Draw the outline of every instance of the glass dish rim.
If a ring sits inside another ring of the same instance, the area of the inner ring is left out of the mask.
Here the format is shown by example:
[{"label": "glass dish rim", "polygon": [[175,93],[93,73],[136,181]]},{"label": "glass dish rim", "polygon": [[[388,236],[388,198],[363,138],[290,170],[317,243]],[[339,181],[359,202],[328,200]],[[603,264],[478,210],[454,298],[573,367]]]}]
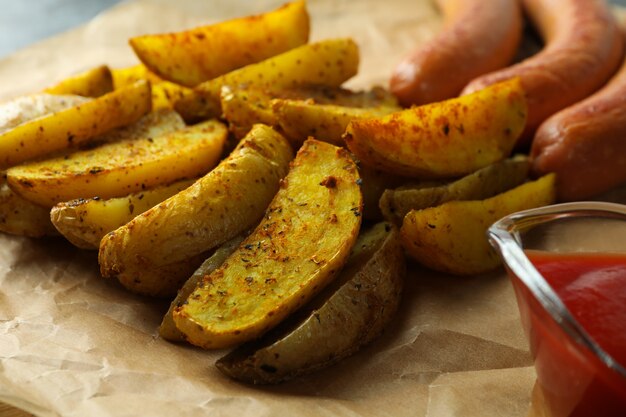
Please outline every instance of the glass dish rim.
[{"label": "glass dish rim", "polygon": [[537,225],[568,217],[597,217],[622,219],[626,222],[626,205],[604,202],[572,202],[552,205],[521,211],[504,217],[493,224],[487,232],[490,243],[497,251],[505,264],[524,284],[561,329],[578,344],[589,350],[608,368],[614,371],[626,380],[626,369],[616,361],[593,340],[572,315],[557,294],[533,265],[523,251],[519,232],[529,229]]}]

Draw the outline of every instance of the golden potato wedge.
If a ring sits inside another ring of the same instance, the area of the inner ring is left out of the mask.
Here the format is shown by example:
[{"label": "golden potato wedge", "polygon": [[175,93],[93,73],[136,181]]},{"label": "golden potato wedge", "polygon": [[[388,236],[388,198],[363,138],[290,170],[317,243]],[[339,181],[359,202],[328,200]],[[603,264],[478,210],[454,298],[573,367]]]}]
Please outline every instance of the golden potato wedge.
[{"label": "golden potato wedge", "polygon": [[254,384],[273,384],[329,366],[354,353],[379,335],[392,319],[399,305],[406,269],[404,256],[397,229],[387,222],[375,226],[360,236],[344,269],[339,277],[305,307],[305,311],[296,313],[298,317],[291,323],[283,323],[260,340],[240,347],[217,361],[216,365],[220,371],[237,380]]},{"label": "golden potato wedge", "polygon": [[98,97],[113,91],[113,78],[110,70],[105,64],[87,71],[65,79],[53,86],[45,89],[44,93],[56,95],[76,95],[86,97]]},{"label": "golden potato wedge", "polygon": [[241,67],[260,61],[307,43],[309,34],[309,18],[304,1],[297,1],[285,5],[271,12],[259,15],[235,19],[176,33],[139,36],[130,39],[130,44],[138,58],[153,72],[162,78],[191,88],[200,83],[214,78]]},{"label": "golden potato wedge", "polygon": [[[332,87],[316,85],[308,85],[279,90],[266,90],[254,88],[235,88],[223,85],[220,98],[223,117],[228,121],[230,130],[238,137],[243,137],[254,123],[262,123],[277,126],[278,122],[272,103],[272,99],[299,100],[306,100],[306,105],[327,104],[362,108],[383,106],[396,107],[395,98],[384,89],[377,87],[369,91],[363,91],[355,92],[337,87]],[[292,141],[299,146],[309,136],[315,136],[309,128],[307,136],[295,135],[299,140]],[[323,123],[323,120],[314,122]],[[282,133],[290,133],[286,131]]]},{"label": "golden potato wedge", "polygon": [[[14,193],[8,186],[5,173],[0,171],[0,231],[7,233],[32,237],[39,237],[59,234],[50,221],[49,210],[41,207],[29,201]],[[4,103],[0,104],[0,133],[8,130],[27,121],[86,102],[88,99],[76,96],[41,94],[23,96]]]},{"label": "golden potato wedge", "polygon": [[112,130],[96,138],[84,147],[86,149],[91,149],[102,144],[125,140],[153,138],[169,134],[186,128],[186,124],[178,113],[170,109],[160,109],[144,116],[136,122],[130,125]]},{"label": "golden potato wedge", "polygon": [[97,250],[103,237],[108,233],[124,225],[140,214],[155,206],[173,195],[189,187],[194,183],[195,179],[177,181],[173,184],[157,187],[129,195],[125,197],[106,199],[96,197],[88,199],[78,199],[58,204],[53,207],[51,211],[46,210],[54,226],[66,239],[79,248]]},{"label": "golden potato wedge", "polygon": [[178,101],[183,99],[193,94],[192,90],[182,86],[166,81],[153,86],[152,89],[152,100],[153,110],[164,109],[173,109]]},{"label": "golden potato wedge", "polygon": [[4,175],[0,173],[0,231],[11,234],[32,237],[38,237],[49,236],[58,234],[56,230],[50,221],[50,211],[47,209],[34,204],[22,198],[16,194],[9,188]]},{"label": "golden potato wedge", "polygon": [[173,312],[176,307],[180,307],[187,299],[196,288],[204,276],[209,274],[222,265],[227,258],[234,252],[243,240],[245,236],[241,235],[228,241],[222,245],[205,261],[202,264],[185,283],[178,292],[165,315],[159,328],[159,335],[163,338],[171,342],[185,342],[184,334],[176,327],[173,317]]},{"label": "golden potato wedge", "polygon": [[30,201],[45,207],[51,207],[58,203],[80,198],[98,197],[103,198],[121,197],[136,192],[185,178],[193,178],[205,173],[219,161],[227,136],[227,128],[218,121],[213,120],[166,135],[125,140],[105,144],[99,147],[48,160],[20,165],[7,170],[7,180],[9,185],[16,193]]},{"label": "golden potato wedge", "polygon": [[464,175],[509,156],[525,125],[527,110],[525,96],[519,77],[489,87],[470,95],[417,107],[379,118],[351,121],[344,138],[348,147],[363,163],[392,173],[424,179],[447,178]]},{"label": "golden potato wedge", "polygon": [[358,48],[352,39],[334,39],[301,46],[297,48],[255,64],[252,64],[200,84],[194,89],[194,93],[176,103],[176,109],[186,121],[194,121],[219,116],[222,112],[220,101],[221,88],[226,85],[237,89],[242,85],[252,85],[256,88],[263,90],[274,90],[287,89],[309,84],[332,86],[337,87],[357,73],[359,60]]},{"label": "golden potato wedge", "polygon": [[142,80],[130,86],[125,87],[84,103],[21,124],[0,134],[0,169],[7,168],[37,157],[43,156],[52,152],[78,146],[88,142],[94,138],[113,129],[131,124],[150,111],[151,107],[150,84]]},{"label": "golden potato wedge", "polygon": [[399,107],[379,107],[365,108],[347,107],[329,104],[318,104],[303,100],[292,100],[274,99],[272,103],[272,108],[281,131],[294,143],[301,143],[310,136],[340,146],[345,145],[342,136],[351,120],[385,116],[399,110]]},{"label": "golden potato wedge", "polygon": [[467,275],[483,273],[500,266],[499,257],[487,242],[486,231],[490,225],[502,217],[514,212],[550,204],[555,201],[555,176],[551,174],[534,181],[526,183],[508,191],[482,201],[451,201],[436,207],[410,211],[404,219],[401,230],[403,245],[410,256],[432,269],[459,275]]},{"label": "golden potato wedge", "polygon": [[362,196],[357,182],[359,178],[356,165],[347,151],[329,144],[310,139],[304,143],[268,209],[263,220],[221,267],[205,277],[183,305],[174,309],[174,320],[177,328],[183,332],[190,343],[206,348],[224,348],[259,337],[309,300],[332,280],[343,266],[356,239],[361,222]]},{"label": "golden potato wedge", "polygon": [[267,126],[257,125],[244,140],[240,142],[233,152],[212,171],[188,188],[133,219],[126,225],[105,236],[100,245],[99,259],[102,275],[106,277],[117,277],[124,286],[134,292],[156,296],[169,296],[174,294],[206,257],[207,252],[255,225],[263,215],[264,211],[278,189],[280,180],[286,175],[293,152],[288,142],[279,134]]},{"label": "golden potato wedge", "polygon": [[111,70],[114,88],[117,89],[131,85],[141,80],[146,80],[150,82],[153,87],[164,81],[155,74],[151,72],[142,64],[138,64],[133,66],[124,68],[118,68]]},{"label": "golden potato wedge", "polygon": [[400,226],[405,216],[409,211],[433,207],[449,201],[462,200],[480,200],[488,198],[522,184],[528,177],[530,166],[528,156],[518,155],[512,158],[496,162],[454,181],[434,183],[428,181],[403,186],[397,189],[386,189],[379,200],[379,207],[385,219]]},{"label": "golden potato wedge", "polygon": [[132,84],[140,80],[146,80],[150,82],[152,87],[152,110],[167,109],[172,109],[177,101],[191,94],[191,89],[182,86],[171,82],[164,81],[156,75],[148,70],[144,65],[141,64],[127,68],[115,69],[112,71],[113,77],[113,82],[116,89]]}]

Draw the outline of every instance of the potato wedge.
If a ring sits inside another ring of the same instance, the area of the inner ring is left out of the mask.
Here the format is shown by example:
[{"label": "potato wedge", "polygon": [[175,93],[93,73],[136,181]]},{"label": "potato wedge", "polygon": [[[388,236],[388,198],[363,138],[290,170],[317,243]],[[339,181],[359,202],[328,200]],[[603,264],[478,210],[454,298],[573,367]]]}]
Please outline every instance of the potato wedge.
[{"label": "potato wedge", "polygon": [[68,155],[43,161],[24,164],[7,170],[7,180],[10,187],[18,194],[26,199],[44,207],[51,207],[58,203],[80,198],[98,197],[103,198],[121,197],[136,192],[185,178],[194,178],[207,172],[219,161],[227,136],[227,128],[218,121],[212,120],[185,129],[162,136],[123,140],[105,144],[94,149],[81,151]]},{"label": "potato wedge", "polygon": [[509,156],[525,125],[527,106],[520,79],[516,78],[489,87],[470,95],[413,108],[383,117],[351,121],[344,138],[348,147],[363,163],[391,173],[424,179],[447,178],[464,175]]},{"label": "potato wedge", "polygon": [[32,237],[39,237],[57,235],[58,233],[50,221],[50,213],[48,209],[41,207],[23,199],[12,191],[9,187],[4,176],[0,176],[0,231],[11,234]]},{"label": "potato wedge", "polygon": [[140,214],[155,206],[173,195],[189,187],[194,183],[195,179],[177,181],[173,184],[157,187],[129,195],[125,197],[106,199],[102,199],[97,197],[88,199],[78,199],[58,204],[53,207],[51,211],[46,211],[56,229],[60,233],[73,244],[79,248],[97,250],[103,237],[108,233],[124,225]]},{"label": "potato wedge", "polygon": [[403,245],[410,256],[432,269],[459,275],[467,275],[483,273],[500,266],[500,259],[488,243],[486,231],[490,225],[502,217],[514,212],[550,204],[555,201],[555,177],[551,173],[535,181],[526,183],[508,191],[482,201],[450,201],[439,206],[420,210],[412,210],[406,215],[401,230]]},{"label": "potato wedge", "polygon": [[176,103],[176,109],[187,122],[220,116],[222,112],[220,101],[221,88],[226,85],[236,88],[242,85],[252,85],[256,88],[263,90],[275,89],[273,90],[287,89],[309,84],[332,86],[337,87],[357,73],[359,60],[358,47],[351,39],[334,39],[301,46],[297,48],[255,64],[252,64],[200,84],[194,89],[194,93]]},{"label": "potato wedge", "polygon": [[255,225],[259,221],[279,186],[279,181],[286,175],[293,152],[288,142],[279,134],[267,126],[257,125],[244,140],[240,142],[233,152],[212,171],[187,189],[140,215],[124,226],[108,234],[102,239],[99,256],[102,275],[106,277],[117,277],[121,283],[131,291],[154,296],[169,296],[174,294],[206,257],[207,252]]},{"label": "potato wedge", "polygon": [[152,111],[162,109],[173,109],[176,102],[190,94],[192,90],[177,84],[169,82],[163,80],[153,73],[148,70],[144,65],[141,64],[127,68],[115,69],[112,71],[113,77],[113,82],[116,89],[132,84],[140,80],[146,80],[150,82],[152,87]]},{"label": "potato wedge", "polygon": [[117,89],[131,85],[141,80],[146,80],[150,82],[153,87],[164,81],[155,74],[151,72],[142,64],[138,64],[133,66],[124,68],[117,68],[111,70],[114,88]]},{"label": "potato wedge", "polygon": [[130,86],[125,87],[84,103],[21,124],[0,134],[0,169],[7,168],[37,157],[43,156],[52,152],[82,145],[102,134],[113,129],[131,124],[150,111],[151,107],[150,84],[142,80]]},{"label": "potato wedge", "polygon": [[196,288],[204,276],[209,274],[222,265],[227,258],[236,250],[245,237],[240,235],[223,244],[205,261],[202,264],[185,283],[178,292],[165,315],[159,328],[159,336],[171,342],[183,342],[186,340],[184,335],[176,326],[173,317],[173,312],[175,308],[182,306],[189,296]]},{"label": "potato wedge", "polygon": [[297,1],[285,5],[273,11],[260,15],[240,18],[181,32],[156,35],[148,35],[131,38],[129,42],[139,59],[153,72],[162,78],[191,88],[200,83],[214,78],[241,67],[260,61],[307,43],[309,34],[309,18],[304,1]]},{"label": "potato wedge", "polygon": [[[31,237],[39,237],[59,234],[51,223],[49,210],[41,207],[25,199],[13,192],[8,186],[5,173],[0,171],[0,232]],[[0,104],[0,133],[8,130],[27,121],[86,102],[88,99],[76,96],[41,94],[23,96],[4,103]]]},{"label": "potato wedge", "polygon": [[379,107],[365,108],[347,107],[329,104],[318,104],[303,100],[285,100],[277,99],[272,101],[272,107],[280,130],[294,143],[301,143],[310,136],[340,146],[345,145],[342,136],[351,120],[385,116],[399,110],[399,107]]},{"label": "potato wedge", "polygon": [[105,64],[82,73],[70,77],[63,80],[57,84],[44,90],[44,93],[56,95],[76,95],[86,97],[98,97],[113,91],[113,78],[110,70]]},{"label": "potato wedge", "polygon": [[356,239],[361,222],[362,198],[357,182],[359,178],[356,166],[347,151],[329,144],[310,139],[300,149],[287,176],[266,212],[264,219],[222,266],[206,277],[182,306],[174,309],[174,322],[190,343],[206,348],[224,348],[256,338],[275,326],[292,312],[303,305],[331,281],[343,266]]},{"label": "potato wedge", "polygon": [[[369,91],[363,91],[355,92],[337,87],[332,87],[316,85],[309,85],[280,90],[265,90],[254,88],[234,88],[230,86],[223,86],[221,92],[221,101],[222,115],[229,123],[229,129],[238,137],[243,137],[255,123],[261,123],[278,126],[278,119],[272,104],[272,99],[299,100],[307,100],[305,105],[328,104],[353,107],[374,107],[383,106],[396,107],[395,98],[383,88],[376,87]],[[295,135],[299,140],[292,141],[299,146],[309,136],[315,136],[309,128],[307,136]]]},{"label": "potato wedge", "polygon": [[273,384],[329,366],[354,353],[379,335],[394,316],[400,302],[406,268],[403,251],[397,229],[388,223],[381,223],[359,236],[351,255],[340,276],[300,312],[296,313],[298,317],[294,323],[282,324],[260,340],[240,347],[217,361],[216,365],[221,372],[237,380],[254,384]]},{"label": "potato wedge", "polygon": [[518,155],[512,158],[496,162],[454,181],[438,183],[425,182],[403,186],[397,189],[386,189],[379,200],[379,207],[385,219],[400,226],[405,216],[409,211],[433,207],[449,201],[462,200],[482,200],[506,191],[521,184],[527,179],[530,167],[528,156]]}]

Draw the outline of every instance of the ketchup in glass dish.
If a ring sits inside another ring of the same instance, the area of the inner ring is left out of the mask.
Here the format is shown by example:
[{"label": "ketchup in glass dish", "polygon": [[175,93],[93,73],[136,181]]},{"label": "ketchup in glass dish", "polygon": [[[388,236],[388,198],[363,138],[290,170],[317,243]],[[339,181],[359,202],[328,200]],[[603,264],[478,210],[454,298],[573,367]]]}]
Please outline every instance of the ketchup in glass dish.
[{"label": "ketchup in glass dish", "polygon": [[556,292],[575,319],[598,345],[624,367],[626,367],[626,254],[592,253],[562,253],[535,251],[527,251],[527,256],[537,269]]},{"label": "ketchup in glass dish", "polygon": [[526,334],[537,374],[536,389],[533,395],[533,409],[543,417],[626,417],[626,205],[598,202],[579,202],[549,206],[508,215],[490,227],[488,233],[490,241],[501,257],[513,285],[523,328]]}]

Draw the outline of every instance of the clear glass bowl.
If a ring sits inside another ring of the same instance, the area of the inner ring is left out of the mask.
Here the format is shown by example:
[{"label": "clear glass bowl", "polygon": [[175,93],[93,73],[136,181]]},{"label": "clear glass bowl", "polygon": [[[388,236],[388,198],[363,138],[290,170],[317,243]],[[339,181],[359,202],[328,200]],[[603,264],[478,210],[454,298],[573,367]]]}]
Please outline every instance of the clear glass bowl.
[{"label": "clear glass bowl", "polygon": [[618,363],[594,341],[574,318],[557,294],[533,265],[526,255],[524,250],[537,250],[553,252],[575,252],[626,253],[626,206],[617,204],[594,202],[581,202],[555,205],[516,213],[497,221],[488,231],[490,242],[501,256],[514,287],[523,327],[528,338],[537,373],[537,383],[544,400],[544,414],[553,417],[593,417],[626,416],[626,369]]}]

